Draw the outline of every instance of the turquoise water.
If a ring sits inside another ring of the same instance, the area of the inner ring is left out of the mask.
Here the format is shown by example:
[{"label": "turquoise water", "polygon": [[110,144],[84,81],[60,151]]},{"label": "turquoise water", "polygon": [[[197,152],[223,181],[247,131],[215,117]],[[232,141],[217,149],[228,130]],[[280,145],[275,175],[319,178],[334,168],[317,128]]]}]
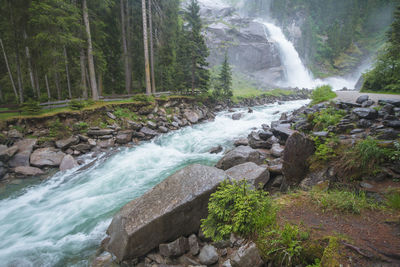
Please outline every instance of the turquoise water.
[{"label": "turquoise water", "polygon": [[215,155],[207,153],[211,148],[220,144],[227,148],[231,146],[235,138],[247,136],[253,127],[259,127],[263,124],[278,119],[280,115],[271,115],[276,111],[290,111],[300,107],[309,101],[291,101],[281,105],[274,104],[255,108],[252,114],[246,113],[240,121],[233,121],[231,117],[232,113],[221,112],[213,122],[207,122],[166,134],[133,148],[123,148],[111,157],[104,156],[96,161],[93,165],[84,170],[77,169],[66,172],[59,172],[44,182],[15,190],[12,194],[0,200],[0,266],[88,266],[105,233],[113,215],[126,203],[142,194],[177,170],[193,163],[213,165],[222,157],[222,153]]}]

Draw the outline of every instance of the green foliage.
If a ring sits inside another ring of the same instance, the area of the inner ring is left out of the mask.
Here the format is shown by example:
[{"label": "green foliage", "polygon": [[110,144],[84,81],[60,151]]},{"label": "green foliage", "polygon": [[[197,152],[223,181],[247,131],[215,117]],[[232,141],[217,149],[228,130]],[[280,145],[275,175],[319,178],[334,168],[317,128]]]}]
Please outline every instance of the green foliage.
[{"label": "green foliage", "polygon": [[289,224],[287,223],[282,230],[277,226],[268,231],[261,233],[257,241],[257,245],[261,252],[262,256],[265,260],[269,261],[277,265],[284,266],[292,266],[301,263],[301,254],[303,249],[302,244],[303,238],[308,236],[303,232],[302,232],[298,226]]},{"label": "green foliage", "polygon": [[320,266],[329,267],[335,267],[340,266],[339,261],[340,256],[339,251],[339,247],[340,247],[339,243],[339,239],[336,237],[330,237],[328,246],[325,248],[322,259],[321,260]]},{"label": "green foliage", "polygon": [[34,101],[33,99],[29,99],[25,104],[24,102],[23,108],[24,112],[28,113],[29,114],[36,114],[40,113],[41,109],[42,109],[38,101]]},{"label": "green foliage", "polygon": [[342,118],[347,114],[344,110],[336,109],[333,107],[329,107],[327,108],[322,110],[318,112],[311,115],[310,114],[309,120],[313,123],[314,127],[314,130],[319,131],[323,130],[325,131],[327,130],[329,126],[334,126],[339,123]]},{"label": "green foliage", "polygon": [[88,132],[87,131],[87,130],[89,127],[88,123],[82,121],[77,123],[76,122],[73,127],[75,131],[82,133]]},{"label": "green foliage", "polygon": [[312,99],[311,105],[313,105],[330,100],[336,97],[337,96],[336,93],[334,93],[331,86],[329,85],[324,85],[315,88],[312,93],[311,99]]},{"label": "green foliage", "polygon": [[231,233],[235,233],[241,236],[248,237],[271,224],[275,221],[276,212],[267,193],[262,190],[251,190],[245,180],[239,182],[235,181],[232,183],[225,181],[221,183],[216,192],[211,195],[208,207],[208,217],[202,220],[201,228],[204,232],[205,236],[211,238],[215,241],[222,240],[228,238]]},{"label": "green foliage", "polygon": [[80,100],[72,99],[74,100],[72,100],[68,103],[69,107],[73,110],[79,110],[83,109],[86,105],[84,101]]},{"label": "green foliage", "polygon": [[396,210],[400,210],[400,192],[392,191],[394,192],[390,192],[386,197],[387,197],[387,205],[391,208]]},{"label": "green foliage", "polygon": [[154,96],[149,96],[145,94],[136,94],[138,95],[134,95],[131,99],[132,101],[137,102],[153,103],[155,100]]},{"label": "green foliage", "polygon": [[216,99],[228,99],[232,97],[233,96],[232,87],[232,71],[228,61],[228,56],[226,51],[220,74],[218,78],[218,80],[217,84],[214,89],[213,93],[213,97]]},{"label": "green foliage", "polygon": [[311,161],[318,162],[326,162],[336,157],[337,155],[335,150],[339,143],[339,139],[335,136],[333,136],[328,138],[314,137],[313,139],[316,149],[315,153],[312,158]]},{"label": "green foliage", "polygon": [[337,190],[323,191],[315,191],[317,190],[311,192],[311,199],[321,208],[326,211],[336,211],[348,213],[360,214],[362,211],[367,209],[372,210],[379,208],[379,206],[366,196],[365,192],[353,193],[355,192]]},{"label": "green foliage", "polygon": [[58,117],[56,120],[48,122],[49,133],[49,137],[57,139],[61,139],[66,137],[70,135],[70,131],[68,127],[59,121]]}]

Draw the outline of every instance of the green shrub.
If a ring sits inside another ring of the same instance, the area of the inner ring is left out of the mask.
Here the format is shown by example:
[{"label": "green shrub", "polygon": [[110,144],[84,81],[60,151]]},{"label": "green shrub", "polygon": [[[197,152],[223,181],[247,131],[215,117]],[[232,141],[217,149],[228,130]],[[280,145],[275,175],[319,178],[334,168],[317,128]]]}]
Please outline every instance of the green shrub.
[{"label": "green shrub", "polygon": [[201,228],[204,232],[205,236],[211,238],[215,241],[219,241],[228,238],[232,232],[241,236],[248,237],[270,224],[275,222],[276,211],[272,204],[272,202],[267,193],[262,190],[254,190],[250,189],[246,181],[244,181],[230,183],[228,180],[221,183],[216,192],[211,195],[208,207],[208,217],[202,220]]},{"label": "green shrub", "polygon": [[379,206],[366,196],[365,192],[361,192],[357,193],[348,191],[334,190],[322,192],[323,191],[311,191],[311,199],[319,206],[326,211],[337,211],[349,213],[360,214],[362,210],[368,209],[373,210],[378,208]]},{"label": "green shrub", "polygon": [[60,122],[58,118],[56,120],[46,123],[48,124],[49,132],[49,137],[59,139],[66,137],[70,135],[70,130],[67,126]]},{"label": "green shrub", "polygon": [[337,96],[335,92],[333,92],[332,87],[329,85],[324,85],[315,88],[312,93],[311,99],[312,99],[311,105],[313,105],[330,100],[336,97]]},{"label": "green shrub", "polygon": [[40,113],[41,109],[42,109],[38,101],[35,101],[31,99],[30,99],[25,103],[23,104],[23,108],[22,108],[24,112],[26,112],[30,114],[36,114]]},{"label": "green shrub", "polygon": [[89,127],[88,123],[84,122],[79,122],[75,124],[74,123],[74,127],[73,125],[75,131],[82,132],[82,133],[87,132],[87,130]]},{"label": "green shrub", "polygon": [[346,114],[347,113],[343,110],[338,110],[332,107],[328,107],[328,108],[322,110],[316,113],[311,115],[310,119],[312,122],[314,126],[314,130],[327,130],[329,126],[333,126],[339,123]]},{"label": "green shrub", "polygon": [[396,210],[400,210],[400,192],[392,192],[387,195],[387,205],[392,208]]},{"label": "green shrub", "polygon": [[149,96],[145,94],[137,94],[139,95],[134,95],[131,99],[132,101],[137,102],[141,102],[150,103],[155,101],[155,100],[154,96]]},{"label": "green shrub", "polygon": [[131,117],[131,113],[133,113],[128,109],[120,108],[116,108],[116,109],[113,114],[118,118],[129,118]]},{"label": "green shrub", "polygon": [[85,106],[85,102],[80,100],[72,99],[74,100],[72,100],[68,103],[69,107],[73,110],[80,110],[84,108]]},{"label": "green shrub", "polygon": [[335,150],[339,143],[339,141],[338,137],[334,136],[325,139],[320,137],[315,137],[313,138],[316,149],[315,153],[312,158],[312,161],[319,161],[326,162],[336,157],[337,156]]}]

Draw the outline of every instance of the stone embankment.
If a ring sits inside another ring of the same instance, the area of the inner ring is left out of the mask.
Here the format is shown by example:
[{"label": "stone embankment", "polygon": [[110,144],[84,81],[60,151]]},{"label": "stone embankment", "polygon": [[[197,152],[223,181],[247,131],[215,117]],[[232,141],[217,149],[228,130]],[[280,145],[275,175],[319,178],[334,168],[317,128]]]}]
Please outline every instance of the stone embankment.
[{"label": "stone embankment", "polygon": [[[254,187],[262,188],[271,192],[285,191],[289,187],[300,187],[308,191],[313,185],[340,180],[340,172],[328,163],[317,171],[310,171],[309,159],[315,152],[315,137],[326,137],[337,134],[340,143],[352,145],[368,136],[373,136],[387,145],[392,145],[400,135],[400,102],[387,100],[371,101],[366,97],[360,97],[356,103],[339,102],[318,104],[312,107],[305,106],[291,114],[282,113],[280,120],[273,122],[269,125],[263,124],[260,129],[249,134],[248,139],[240,139],[235,142],[235,148],[228,152],[214,167],[191,165],[170,176],[147,193],[124,206],[114,217],[107,231],[108,236],[103,242],[98,257],[93,261],[93,266],[109,266],[116,263],[127,266],[261,266],[268,263],[263,262],[255,244],[249,240],[245,240],[232,234],[229,240],[214,242],[205,238],[199,226],[201,218],[207,217],[207,204],[210,194],[215,191],[219,183],[224,179],[239,180],[244,178]],[[312,121],[310,115],[329,109],[339,110],[342,117],[339,122],[321,131]],[[400,162],[394,162],[384,168],[381,173],[369,179],[400,178]],[[365,183],[360,183],[360,187],[365,187]]]}]

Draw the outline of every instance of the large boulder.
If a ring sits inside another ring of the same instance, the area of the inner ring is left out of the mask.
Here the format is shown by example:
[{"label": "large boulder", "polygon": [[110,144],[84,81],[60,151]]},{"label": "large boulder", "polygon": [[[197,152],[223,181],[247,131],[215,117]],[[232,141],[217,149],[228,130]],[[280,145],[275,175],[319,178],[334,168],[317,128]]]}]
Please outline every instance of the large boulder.
[{"label": "large boulder", "polygon": [[151,137],[157,136],[158,134],[159,133],[151,129],[146,127],[141,127],[143,128],[139,131],[142,133],[146,136]]},{"label": "large boulder", "polygon": [[358,104],[362,104],[367,101],[369,100],[369,96],[367,95],[363,95],[361,96],[356,99],[356,103]]},{"label": "large boulder", "polygon": [[246,146],[239,146],[232,150],[227,153],[216,165],[216,167],[225,170],[237,165],[248,162],[253,162],[257,164],[261,164],[262,162],[262,157],[260,152],[250,147]]},{"label": "large boulder", "polygon": [[121,131],[117,134],[116,139],[116,143],[121,144],[125,144],[129,143],[132,139],[133,131],[131,130],[127,130],[125,131]]},{"label": "large boulder", "polygon": [[49,147],[50,148],[43,148],[35,150],[31,155],[30,160],[31,165],[38,167],[43,167],[47,166],[54,167],[58,167],[61,163],[65,155],[65,154],[58,149],[53,148]]},{"label": "large boulder", "polygon": [[218,186],[227,176],[223,171],[213,167],[205,166],[195,164],[186,167],[172,175],[146,193],[142,196],[128,203],[115,215],[107,231],[110,237],[106,245],[106,249],[114,254],[120,261],[134,258],[142,256],[158,246],[161,243],[174,240],[181,236],[187,236],[198,231],[201,219],[207,216],[208,201],[211,193],[215,192]]},{"label": "large boulder", "polygon": [[18,147],[15,145],[9,148],[5,147],[3,147],[0,151],[0,161],[5,162],[6,162],[12,158],[17,152],[18,151]]},{"label": "large boulder", "polygon": [[40,169],[35,167],[25,166],[19,166],[14,169],[14,172],[19,175],[26,176],[35,176],[40,175],[45,173]]},{"label": "large boulder", "polygon": [[37,141],[37,139],[24,139],[14,144],[18,147],[18,151],[8,163],[11,168],[14,168],[20,166],[29,166],[30,164],[29,160],[34,146],[36,145]]},{"label": "large boulder", "polygon": [[259,188],[263,188],[265,184],[269,181],[270,175],[268,169],[265,167],[259,166],[252,162],[247,162],[242,164],[235,166],[225,171],[229,178],[233,180],[239,181],[244,179],[253,187]]},{"label": "large boulder", "polygon": [[366,119],[376,119],[378,117],[378,113],[375,109],[369,108],[355,108],[353,111],[353,113],[357,115],[359,118]]},{"label": "large boulder", "polygon": [[272,145],[273,144],[269,142],[262,139],[258,132],[252,131],[248,136],[248,143],[251,148],[256,149],[262,148],[263,149],[270,149]]},{"label": "large boulder", "polygon": [[200,263],[208,266],[218,262],[219,258],[218,252],[217,251],[215,247],[211,245],[205,245],[201,250],[199,256]]},{"label": "large boulder", "polygon": [[181,237],[176,240],[172,242],[165,244],[160,244],[159,246],[159,250],[161,255],[167,257],[177,257],[182,255],[189,251],[189,244],[188,239],[184,237]]},{"label": "large boulder", "polygon": [[298,132],[296,132],[290,136],[286,143],[283,155],[283,162],[282,171],[287,183],[289,184],[297,184],[302,181],[307,173],[309,167],[308,160],[309,157],[314,154],[315,151],[314,142],[306,137],[306,136]]},{"label": "large boulder", "polygon": [[72,137],[65,139],[59,140],[55,142],[57,148],[64,149],[66,149],[71,146],[79,144],[80,138],[76,136],[72,136]]},{"label": "large boulder", "polygon": [[191,110],[185,110],[184,112],[184,116],[189,122],[193,124],[198,122],[199,118],[199,115],[195,112]]},{"label": "large boulder", "polygon": [[279,124],[271,129],[271,130],[275,137],[276,137],[284,144],[286,141],[294,132],[291,128],[291,125],[289,124]]},{"label": "large boulder", "polygon": [[78,164],[76,160],[70,155],[65,155],[63,159],[60,164],[60,171],[65,171],[71,169],[72,169],[78,166]]}]

